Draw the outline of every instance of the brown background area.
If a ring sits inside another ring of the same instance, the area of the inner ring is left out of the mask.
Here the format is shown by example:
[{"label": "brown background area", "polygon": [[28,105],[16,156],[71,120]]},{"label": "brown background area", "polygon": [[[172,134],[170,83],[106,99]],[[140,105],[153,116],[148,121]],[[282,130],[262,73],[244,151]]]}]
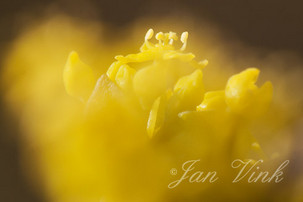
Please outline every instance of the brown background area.
[{"label": "brown background area", "polygon": [[[53,9],[81,19],[87,19],[100,20],[109,24],[117,29],[122,29],[130,23],[143,16],[165,16],[178,13],[178,17],[191,16],[198,20],[205,20],[213,23],[220,27],[223,34],[227,34],[252,47],[261,48],[269,52],[275,50],[284,50],[295,51],[301,58],[303,54],[303,1],[261,0],[250,1],[246,0],[157,0],[142,1],[144,0],[93,0],[87,1],[63,0],[59,1],[41,0],[0,0],[0,58],[2,62],[5,52],[18,33],[22,28],[21,24],[26,25],[26,23],[45,15],[45,11],[49,12]],[[18,137],[17,123],[10,117],[1,100],[0,107],[1,132],[0,141],[0,201],[13,202],[37,202],[44,201],[42,195],[38,193],[34,193],[22,174],[19,161],[20,157]]]}]

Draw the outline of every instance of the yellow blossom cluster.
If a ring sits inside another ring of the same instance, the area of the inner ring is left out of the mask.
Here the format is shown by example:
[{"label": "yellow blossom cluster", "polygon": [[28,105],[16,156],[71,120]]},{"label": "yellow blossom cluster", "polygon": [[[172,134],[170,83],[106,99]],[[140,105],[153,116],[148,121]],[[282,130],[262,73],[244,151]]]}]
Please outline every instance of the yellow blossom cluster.
[{"label": "yellow blossom cluster", "polygon": [[[231,179],[236,174],[229,165],[235,159],[265,159],[270,160],[278,156],[275,149],[266,147],[273,136],[286,137],[289,133],[288,127],[292,114],[282,110],[274,95],[271,82],[266,82],[258,88],[257,82],[260,71],[256,68],[249,68],[228,78],[227,74],[219,71],[212,75],[213,80],[205,82],[212,67],[206,59],[198,60],[193,53],[186,52],[188,32],[184,32],[179,36],[173,32],[155,34],[152,29],[148,29],[139,53],[116,56],[112,62],[113,54],[122,49],[130,50],[134,43],[108,45],[97,43],[98,39],[90,27],[81,28],[72,26],[60,18],[20,38],[16,43],[6,62],[7,70],[5,74],[6,97],[11,108],[18,112],[25,137],[25,159],[34,179],[40,184],[49,201],[58,202],[131,202],[222,201],[226,200],[245,201],[271,189],[271,185],[231,184]],[[173,189],[168,188],[169,184],[182,176],[182,165],[185,161],[199,159],[199,169],[206,171],[216,170],[220,175],[220,182],[193,184],[185,182]],[[215,84],[225,82],[225,86],[219,89],[210,89],[206,82]],[[259,138],[259,134],[269,133],[264,139]],[[174,176],[170,172],[174,167],[178,172]],[[266,169],[271,169],[272,165],[267,165]],[[281,151],[278,155],[287,155]]]}]

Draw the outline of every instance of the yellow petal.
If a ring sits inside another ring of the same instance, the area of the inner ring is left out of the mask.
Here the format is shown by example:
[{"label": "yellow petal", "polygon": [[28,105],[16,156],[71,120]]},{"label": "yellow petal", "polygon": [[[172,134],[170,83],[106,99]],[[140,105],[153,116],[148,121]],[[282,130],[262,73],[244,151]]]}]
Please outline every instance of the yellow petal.
[{"label": "yellow petal", "polygon": [[248,68],[240,73],[233,76],[228,80],[225,91],[226,101],[227,104],[231,110],[237,113],[244,113],[244,112],[257,114],[265,109],[270,101],[272,96],[272,87],[270,82],[265,83],[262,88],[258,88],[255,84],[259,74],[259,70],[255,68]]},{"label": "yellow petal", "polygon": [[185,53],[187,54],[177,52],[175,51],[170,51],[172,52],[168,52],[163,55],[163,59],[167,60],[170,59],[178,59],[185,62],[189,62],[193,60],[195,57],[195,55],[191,53]]},{"label": "yellow petal", "polygon": [[223,91],[211,91],[213,92],[209,92],[205,93],[205,95],[202,103],[198,106],[196,108],[197,111],[206,111],[217,110],[221,110],[226,108],[225,97],[225,92]]},{"label": "yellow petal", "polygon": [[116,75],[115,80],[118,86],[123,89],[128,90],[132,88],[132,81],[134,76],[136,72],[136,70],[132,68],[125,64],[121,65]]},{"label": "yellow petal", "polygon": [[114,62],[113,62],[108,69],[106,73],[109,78],[113,81],[114,81],[117,73],[119,69],[122,64],[122,62],[118,61]]},{"label": "yellow petal", "polygon": [[182,104],[182,108],[187,108],[187,110],[193,109],[194,111],[194,107],[199,103],[200,103],[203,97],[204,90],[203,79],[203,74],[201,70],[197,68],[197,70],[192,73],[192,74],[181,77],[177,82],[174,87],[174,92],[178,97],[180,100],[180,104]]},{"label": "yellow petal", "polygon": [[167,100],[170,95],[170,91],[167,92],[167,93],[157,98],[154,102],[151,109],[148,120],[147,125],[147,133],[150,138],[152,138],[160,129],[164,122],[165,118],[165,112]]},{"label": "yellow petal", "polygon": [[83,102],[87,100],[93,89],[95,84],[95,78],[92,69],[81,61],[77,53],[73,51],[74,52],[71,52],[69,56],[63,73],[63,77],[65,88],[68,94],[75,97],[79,98]]},{"label": "yellow petal", "polygon": [[[87,112],[94,111],[96,112],[94,113],[99,113],[100,110],[109,109],[115,105],[117,101],[118,100],[122,100],[122,92],[120,88],[104,74],[103,74],[98,80],[92,93],[87,102],[86,107]],[[111,112],[107,113],[110,114],[110,113]]]}]

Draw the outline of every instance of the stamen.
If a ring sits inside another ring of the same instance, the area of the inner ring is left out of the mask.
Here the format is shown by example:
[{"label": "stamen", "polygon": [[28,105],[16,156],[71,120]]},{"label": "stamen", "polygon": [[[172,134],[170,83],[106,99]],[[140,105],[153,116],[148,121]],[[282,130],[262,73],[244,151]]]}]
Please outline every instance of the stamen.
[{"label": "stamen", "polygon": [[183,45],[180,50],[183,51],[186,49],[187,42],[188,36],[188,32],[183,32],[181,36],[181,39],[180,39],[183,44]]},{"label": "stamen", "polygon": [[122,55],[118,55],[114,57],[116,60],[120,60],[124,58],[124,56]]},{"label": "stamen", "polygon": [[176,40],[174,41],[178,40],[178,38],[175,32],[169,32],[169,37],[168,35],[169,40],[169,44],[172,45],[174,40]]},{"label": "stamen", "polygon": [[164,32],[160,32],[156,34],[156,38],[159,42],[159,44],[162,44],[162,42],[165,38],[164,34],[162,33]]},{"label": "stamen", "polygon": [[150,40],[153,36],[154,32],[153,29],[149,29],[146,34],[145,37],[145,41]]}]

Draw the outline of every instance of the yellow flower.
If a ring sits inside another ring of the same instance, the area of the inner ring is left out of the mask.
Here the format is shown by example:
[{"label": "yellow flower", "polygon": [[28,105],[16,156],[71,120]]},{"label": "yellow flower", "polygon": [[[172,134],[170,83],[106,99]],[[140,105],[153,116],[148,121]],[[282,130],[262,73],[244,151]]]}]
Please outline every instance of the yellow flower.
[{"label": "yellow flower", "polygon": [[[34,151],[28,156],[35,156],[35,166],[41,173],[41,178],[48,197],[54,202],[79,201],[131,202],[136,201],[156,202],[183,201],[213,201],[213,195],[226,190],[230,199],[246,201],[248,197],[255,197],[255,190],[242,185],[229,186],[230,177],[235,173],[230,172],[230,161],[236,158],[247,159],[271,158],[272,150],[263,153],[263,141],[255,137],[257,131],[262,129],[257,121],[264,115],[266,132],[278,125],[274,116],[266,111],[270,106],[273,90],[270,82],[266,82],[259,88],[255,85],[259,72],[256,68],[250,68],[230,77],[222,88],[214,90],[205,85],[207,60],[196,60],[195,55],[186,51],[188,32],[181,33],[179,43],[177,34],[173,32],[164,33],[160,32],[155,34],[151,28],[145,35],[144,42],[138,53],[123,56],[118,55],[106,71],[101,70],[109,59],[103,55],[114,52],[111,46],[100,50],[83,47],[83,38],[91,38],[74,34],[75,39],[71,44],[63,45],[64,39],[53,45],[53,41],[48,42],[52,49],[52,54],[57,56],[57,50],[66,50],[59,55],[67,56],[66,47],[73,47],[80,52],[81,60],[75,51],[70,53],[63,71],[63,82],[61,81],[63,61],[53,60],[54,56],[48,53],[43,53],[45,57],[38,62],[40,46],[32,50],[33,45],[39,33],[17,43],[17,53],[13,53],[9,61],[8,68],[24,64],[23,58],[27,58],[31,69],[25,78],[9,74],[8,79],[15,78],[10,84],[9,97],[23,110],[22,116],[24,121],[23,128],[29,141],[28,147],[33,145]],[[169,173],[172,168],[177,168],[181,172],[182,162],[200,158],[202,170],[219,170],[221,185],[205,183],[199,184],[184,183],[172,191],[166,186],[177,178]],[[225,200],[227,195],[223,194],[215,199]],[[35,57],[28,59],[28,53],[32,53]],[[64,83],[67,94],[62,92]],[[95,59],[91,59],[88,55],[96,55]],[[219,78],[212,81],[217,84]],[[266,126],[269,121],[273,126]],[[279,116],[285,115],[281,111]],[[79,43],[79,46],[71,46]]]},{"label": "yellow flower", "polygon": [[[115,170],[118,164],[123,169],[128,168],[125,174],[130,178],[134,177],[133,169],[135,165],[121,165],[116,162],[123,161],[121,156],[128,158],[121,154],[125,152],[140,153],[144,158],[153,160],[139,160],[144,164],[152,166],[152,164],[161,165],[167,169],[176,162],[197,156],[202,158],[204,163],[208,162],[208,153],[212,153],[213,157],[226,160],[235,157],[240,157],[245,159],[265,157],[258,143],[249,131],[247,124],[256,117],[252,113],[258,111],[259,114],[267,108],[272,96],[272,88],[269,82],[259,89],[254,84],[258,75],[258,69],[251,68],[231,77],[228,81],[225,90],[205,93],[202,69],[207,65],[207,60],[195,61],[193,53],[184,53],[187,42],[188,33],[184,32],[181,36],[182,47],[179,49],[175,48],[173,42],[178,39],[174,32],[165,33],[159,32],[156,36],[158,43],[154,44],[150,41],[154,32],[150,28],[145,37],[145,41],[141,48],[139,53],[115,57],[117,61],[112,63],[106,73],[99,78],[92,93],[85,104],[87,125],[88,131],[98,136],[104,163],[110,165],[110,169]],[[72,70],[64,73],[65,86],[68,92],[84,92],[72,83],[78,83],[73,79],[85,72],[83,80],[80,80],[83,87],[94,78],[86,76],[86,72],[91,72],[90,67],[81,63],[81,72],[71,66],[70,57],[65,68]],[[141,187],[132,184],[134,190],[145,192],[148,189],[157,190],[157,194],[164,192],[163,188],[167,182],[167,177],[161,180],[157,177],[162,176],[161,171],[153,174],[157,188],[153,186]],[[125,197],[121,192],[121,187],[115,185],[113,189],[108,190],[109,194],[105,198],[118,201]],[[156,154],[150,154],[159,151],[153,147],[167,141],[165,151],[160,159]],[[119,178],[126,178],[108,170],[107,176],[115,183],[119,183]],[[164,196],[156,195],[149,201],[160,200]],[[173,156],[174,152],[183,153],[183,157]],[[246,122],[240,121],[239,116],[246,116]],[[99,179],[104,182],[102,187],[106,187],[107,180]],[[184,188],[182,192],[188,192],[191,188]],[[170,160],[164,164],[162,157]],[[80,96],[76,93],[68,93],[76,97]],[[215,162],[218,166],[226,163]]]},{"label": "yellow flower", "polygon": [[[159,32],[156,36],[158,43],[154,44],[149,41],[152,37],[154,32],[151,28],[146,34],[144,43],[137,54],[132,54],[125,56],[116,56],[117,61],[112,63],[106,74],[102,76],[91,96],[87,104],[87,108],[94,110],[91,106],[91,102],[97,102],[96,96],[102,97],[98,100],[105,100],[109,95],[103,93],[108,91],[112,97],[116,93],[124,93],[119,99],[129,98],[134,102],[129,105],[136,105],[136,101],[141,104],[141,111],[150,111],[147,123],[147,132],[151,138],[159,131],[164,123],[170,119],[174,119],[178,112],[182,117],[182,111],[189,111],[196,108],[197,111],[222,110],[239,114],[243,116],[252,116],[252,113],[256,114],[260,113],[266,109],[271,100],[272,94],[272,87],[270,82],[265,83],[259,90],[255,84],[260,70],[254,68],[250,68],[238,74],[233,76],[228,80],[225,91],[209,92],[206,93],[202,104],[196,106],[202,100],[204,93],[202,70],[208,62],[205,60],[198,62],[194,59],[195,56],[191,53],[184,53],[187,43],[188,33],[184,32],[181,36],[181,41],[183,45],[179,50],[174,47],[173,42],[178,39],[177,35],[173,32],[165,33]],[[64,76],[65,86],[68,93],[83,100],[87,100],[88,93],[92,91],[92,83],[94,79],[92,71],[90,67],[79,60],[77,53],[71,52],[64,71]],[[106,108],[111,103],[107,103],[102,107]],[[104,81],[106,76],[108,81]]]},{"label": "yellow flower", "polygon": [[[174,47],[173,42],[178,39],[177,35],[173,32],[165,33],[159,32],[156,36],[158,43],[154,44],[149,41],[153,35],[153,31],[151,28],[146,34],[144,43],[137,54],[132,54],[125,56],[116,56],[117,61],[112,63],[107,72],[106,75],[110,81],[105,81],[109,84],[102,84],[103,89],[104,85],[113,86],[117,86],[110,89],[105,89],[104,91],[121,92],[125,93],[124,97],[128,97],[133,100],[137,100],[141,105],[141,111],[150,110],[150,115],[148,119],[147,130],[150,138],[159,130],[165,119],[166,111],[170,108],[170,113],[193,109],[200,102],[203,97],[204,91],[202,77],[202,70],[207,64],[207,60],[197,62],[194,58],[195,56],[191,53],[184,53],[187,42],[188,33],[184,32],[181,36],[182,47],[179,50]],[[64,76],[65,86],[68,93],[83,100],[87,97],[87,92],[91,92],[91,82],[94,80],[91,68],[80,61],[77,57],[76,52],[71,52],[64,71]],[[91,100],[96,100],[95,95],[97,90],[101,95],[99,84],[98,84],[92,94],[87,104],[87,108],[91,108]],[[103,74],[101,81],[105,79]],[[100,99],[106,99],[105,95]],[[77,58],[78,63],[73,61]],[[137,68],[131,66],[142,66]],[[83,76],[80,80],[76,78]]]}]

